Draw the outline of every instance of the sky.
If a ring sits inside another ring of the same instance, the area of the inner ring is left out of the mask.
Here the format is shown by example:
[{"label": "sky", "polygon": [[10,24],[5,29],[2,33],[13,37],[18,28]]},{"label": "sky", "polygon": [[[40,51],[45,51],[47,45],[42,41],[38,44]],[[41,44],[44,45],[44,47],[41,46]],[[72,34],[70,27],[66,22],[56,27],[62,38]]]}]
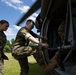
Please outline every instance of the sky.
[{"label": "sky", "polygon": [[[22,23],[21,22],[20,26],[17,26],[16,24],[20,19],[30,8],[34,3],[36,0],[0,0],[0,20],[4,20],[3,19],[8,21],[10,25],[8,29],[5,33],[7,37],[7,40],[12,40],[10,39],[15,38],[18,31],[21,27],[25,26],[26,20],[28,19],[32,19],[35,23],[36,16],[39,14],[40,10],[38,10],[30,16]],[[36,33],[37,33],[37,31],[35,27],[34,27],[33,31]]]}]

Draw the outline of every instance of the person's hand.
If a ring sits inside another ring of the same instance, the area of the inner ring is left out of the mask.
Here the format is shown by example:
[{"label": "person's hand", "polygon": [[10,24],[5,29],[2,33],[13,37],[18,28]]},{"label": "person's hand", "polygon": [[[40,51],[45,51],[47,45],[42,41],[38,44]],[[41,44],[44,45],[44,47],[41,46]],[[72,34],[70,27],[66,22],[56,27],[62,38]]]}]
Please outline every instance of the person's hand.
[{"label": "person's hand", "polygon": [[47,37],[42,37],[44,38],[42,39],[47,41]]},{"label": "person's hand", "polygon": [[43,43],[42,46],[46,48],[48,48],[48,44],[47,43]]},{"label": "person's hand", "polygon": [[48,44],[46,43],[41,43],[40,41],[39,45],[42,47],[48,48]]}]

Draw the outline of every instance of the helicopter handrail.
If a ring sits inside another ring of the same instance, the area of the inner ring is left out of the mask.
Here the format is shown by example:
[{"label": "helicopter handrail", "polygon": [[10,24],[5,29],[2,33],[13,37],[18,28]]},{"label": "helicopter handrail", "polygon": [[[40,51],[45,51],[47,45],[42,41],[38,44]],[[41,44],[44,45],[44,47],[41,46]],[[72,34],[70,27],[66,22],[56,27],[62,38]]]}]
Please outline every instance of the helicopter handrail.
[{"label": "helicopter handrail", "polygon": [[74,46],[70,45],[65,45],[67,46],[60,46],[55,48],[55,47],[48,48],[48,50],[55,50],[66,49],[71,49],[71,48],[75,49],[76,48],[75,44]]}]

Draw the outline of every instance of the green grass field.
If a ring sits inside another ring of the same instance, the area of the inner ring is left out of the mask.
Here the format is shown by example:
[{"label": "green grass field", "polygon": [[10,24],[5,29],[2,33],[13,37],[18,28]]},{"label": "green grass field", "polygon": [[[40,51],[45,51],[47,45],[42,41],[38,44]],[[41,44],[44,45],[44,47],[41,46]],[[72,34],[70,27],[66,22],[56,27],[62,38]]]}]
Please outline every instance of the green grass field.
[{"label": "green grass field", "polygon": [[[4,53],[8,56],[9,60],[5,60],[4,63],[4,75],[19,75],[20,69],[19,65],[17,61],[18,60],[16,60],[12,57],[10,53]],[[41,71],[40,67],[39,66],[36,62],[34,58],[32,57],[34,56],[30,56],[28,57],[29,65],[29,74],[27,75],[44,75]]]}]

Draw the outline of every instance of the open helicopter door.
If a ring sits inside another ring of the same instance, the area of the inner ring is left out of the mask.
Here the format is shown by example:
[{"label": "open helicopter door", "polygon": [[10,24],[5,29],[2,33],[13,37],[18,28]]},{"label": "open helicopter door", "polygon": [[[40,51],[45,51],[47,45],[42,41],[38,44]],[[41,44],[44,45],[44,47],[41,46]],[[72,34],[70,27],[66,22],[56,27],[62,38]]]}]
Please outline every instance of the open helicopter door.
[{"label": "open helicopter door", "polygon": [[[69,48],[69,52],[68,53],[62,61],[61,59],[62,63],[62,64],[66,63],[66,62],[71,54],[74,49],[75,51],[76,45],[76,1],[72,0],[74,1],[70,0],[65,1],[68,3],[65,5],[67,9],[67,12],[65,8],[66,14],[66,18],[65,19],[63,18],[65,20],[60,20],[59,23],[53,20],[51,22],[51,18],[50,17],[46,18],[45,18],[44,22],[42,26],[44,26],[42,28],[41,35],[46,36],[47,36],[48,40],[47,43],[49,44],[49,48],[47,53],[45,49],[43,49],[43,53],[46,64],[48,64],[49,63],[51,58],[50,57],[51,55],[49,54],[54,54],[50,52],[53,51],[54,52],[55,51],[56,52],[58,50],[62,50],[60,49],[64,50],[65,53],[65,49],[68,50]],[[61,22],[63,21],[66,20],[65,26],[64,41],[63,39],[64,43],[62,45],[61,40],[60,38],[59,38],[57,30]],[[65,69],[65,71],[61,71],[55,70],[57,71],[61,74],[59,75],[71,75],[69,74],[71,69],[71,67],[68,74]],[[58,26],[53,28],[54,27],[50,25],[55,23],[53,22],[56,22]],[[50,73],[50,75],[58,75],[56,74]],[[56,32],[55,30],[56,27]],[[45,42],[47,41],[42,41]]]}]

